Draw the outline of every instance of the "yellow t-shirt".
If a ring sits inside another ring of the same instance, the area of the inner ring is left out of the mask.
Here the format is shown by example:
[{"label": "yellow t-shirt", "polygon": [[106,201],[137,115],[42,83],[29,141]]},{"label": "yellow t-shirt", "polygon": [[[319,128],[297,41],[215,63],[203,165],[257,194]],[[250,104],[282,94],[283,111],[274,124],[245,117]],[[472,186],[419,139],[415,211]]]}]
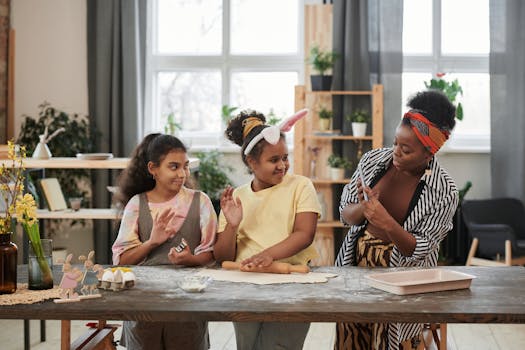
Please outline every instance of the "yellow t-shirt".
[{"label": "yellow t-shirt", "polygon": [[[251,188],[251,183],[241,186],[234,190],[233,196],[241,199],[243,210],[243,218],[239,226],[237,234],[237,252],[236,261],[241,261],[254,255],[282,241],[292,233],[296,214],[303,212],[314,212],[318,214],[321,212],[315,189],[312,183],[308,178],[299,175],[287,174],[281,183],[261,191],[253,192]],[[309,261],[319,256],[313,244],[295,255],[280,261],[304,265]],[[219,223],[218,232],[223,232],[226,225],[226,220],[222,211],[219,216]]]}]

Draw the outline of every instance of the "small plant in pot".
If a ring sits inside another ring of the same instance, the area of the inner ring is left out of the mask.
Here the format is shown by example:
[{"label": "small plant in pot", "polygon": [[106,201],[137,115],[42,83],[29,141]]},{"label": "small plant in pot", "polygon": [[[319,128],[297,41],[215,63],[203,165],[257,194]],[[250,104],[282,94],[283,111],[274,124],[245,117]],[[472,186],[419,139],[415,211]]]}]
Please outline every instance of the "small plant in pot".
[{"label": "small plant in pot", "polygon": [[327,131],[331,129],[331,123],[333,116],[333,111],[326,109],[324,106],[319,109],[318,113],[319,119],[319,130],[322,131]]},{"label": "small plant in pot", "polygon": [[369,112],[363,109],[357,109],[352,112],[353,113],[345,118],[350,121],[351,121],[352,125],[352,130],[353,136],[358,137],[362,137],[366,135],[367,124],[370,120],[370,116]]},{"label": "small plant in pot", "polygon": [[350,169],[352,165],[350,161],[345,158],[332,154],[328,157],[327,162],[330,168],[330,176],[332,180],[339,180],[344,179],[346,169]]},{"label": "small plant in pot", "polygon": [[220,210],[220,197],[222,192],[228,185],[232,185],[232,181],[230,179],[228,174],[232,173],[233,169],[230,165],[225,165],[225,162],[221,160],[221,155],[218,151],[214,150],[212,151],[195,153],[195,155],[199,160],[199,167],[197,179],[198,188],[209,196],[216,212],[218,214]]},{"label": "small plant in pot", "polygon": [[322,91],[331,89],[332,79],[332,75],[327,75],[326,72],[333,68],[335,62],[339,55],[333,51],[322,51],[318,45],[314,45],[310,50],[308,61],[314,71],[318,72],[318,75],[311,74],[311,79],[312,91]]}]

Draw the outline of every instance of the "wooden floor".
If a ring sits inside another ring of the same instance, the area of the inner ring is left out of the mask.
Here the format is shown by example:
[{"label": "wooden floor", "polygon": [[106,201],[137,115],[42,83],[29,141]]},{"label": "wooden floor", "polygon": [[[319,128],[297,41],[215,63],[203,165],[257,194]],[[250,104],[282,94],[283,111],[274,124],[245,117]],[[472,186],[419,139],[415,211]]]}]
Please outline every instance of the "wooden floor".
[{"label": "wooden floor", "polygon": [[[448,329],[449,334],[448,345],[448,350],[482,350],[525,349],[525,325],[499,325],[449,324]],[[313,323],[305,343],[304,349],[311,350],[332,349],[335,330],[334,324],[324,323]],[[31,349],[38,350],[44,350],[59,349],[60,339],[60,321],[46,321],[47,341],[42,343],[40,341],[39,321],[31,321]],[[8,350],[23,350],[23,321],[17,320],[0,320],[0,329],[1,349]],[[209,325],[211,346],[211,350],[236,350],[232,323],[227,322],[211,322]],[[72,321],[72,338],[81,335],[85,330],[85,321]],[[120,329],[117,333],[116,339],[120,338]],[[119,323],[113,321],[109,323]],[[124,349],[122,346],[117,348]]]}]

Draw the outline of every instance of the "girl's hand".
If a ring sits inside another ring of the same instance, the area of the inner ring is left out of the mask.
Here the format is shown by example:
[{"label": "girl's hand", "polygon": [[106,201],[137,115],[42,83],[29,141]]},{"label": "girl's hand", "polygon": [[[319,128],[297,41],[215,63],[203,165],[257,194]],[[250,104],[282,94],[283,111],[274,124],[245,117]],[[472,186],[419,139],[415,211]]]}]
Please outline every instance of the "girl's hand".
[{"label": "girl's hand", "polygon": [[165,242],[169,238],[173,236],[177,232],[168,226],[169,223],[175,215],[175,211],[171,208],[167,208],[158,213],[153,220],[153,226],[149,240],[149,241],[155,245],[159,245]]},{"label": "girl's hand", "polygon": [[274,260],[272,256],[271,256],[265,251],[263,251],[253,256],[242,261],[241,264],[247,267],[248,269],[252,267],[263,267],[270,266]]},{"label": "girl's hand", "polygon": [[171,263],[179,265],[186,265],[187,263],[191,258],[193,256],[190,250],[189,246],[186,246],[179,252],[178,253],[175,247],[171,248],[168,257]]},{"label": "girl's hand", "polygon": [[239,198],[233,199],[233,187],[228,186],[221,195],[220,202],[221,209],[228,223],[229,224],[235,227],[239,226],[243,216],[242,204]]}]

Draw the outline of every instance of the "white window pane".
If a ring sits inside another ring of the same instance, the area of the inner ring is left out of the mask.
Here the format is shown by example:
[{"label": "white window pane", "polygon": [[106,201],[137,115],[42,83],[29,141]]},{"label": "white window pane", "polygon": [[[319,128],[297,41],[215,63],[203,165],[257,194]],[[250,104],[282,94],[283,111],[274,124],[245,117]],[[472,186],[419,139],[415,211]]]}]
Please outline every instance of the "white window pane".
[{"label": "white window pane", "polygon": [[298,52],[298,33],[299,7],[298,0],[231,0],[231,52],[234,54],[293,54]]},{"label": "white window pane", "polygon": [[457,100],[462,103],[464,112],[463,120],[457,122],[454,133],[457,134],[467,135],[490,134],[490,81],[489,74],[473,73],[446,74],[447,80],[452,80],[457,79],[463,90],[463,95],[458,96]]},{"label": "white window pane", "polygon": [[404,0],[403,17],[403,54],[428,55],[432,53],[432,0]]},{"label": "white window pane", "polygon": [[221,125],[221,76],[219,71],[210,71],[206,72],[162,72],[158,74],[158,85],[160,113],[158,117],[160,121],[161,131],[166,124],[168,115],[173,113],[175,121],[181,125],[184,131],[209,131],[214,132],[220,129]]},{"label": "white window pane", "polygon": [[220,54],[222,51],[222,0],[158,0],[157,17],[157,38],[158,52],[162,54],[186,54],[191,55],[214,54]]},{"label": "white window pane", "polygon": [[238,72],[231,75],[231,105],[240,107],[240,109],[254,109],[268,116],[269,112],[273,110],[276,116],[281,119],[291,115],[294,111],[294,87],[298,81],[298,72]]},{"label": "white window pane", "polygon": [[488,0],[442,0],[442,53],[455,55],[460,54],[488,54],[490,46],[489,41],[489,7]]}]

